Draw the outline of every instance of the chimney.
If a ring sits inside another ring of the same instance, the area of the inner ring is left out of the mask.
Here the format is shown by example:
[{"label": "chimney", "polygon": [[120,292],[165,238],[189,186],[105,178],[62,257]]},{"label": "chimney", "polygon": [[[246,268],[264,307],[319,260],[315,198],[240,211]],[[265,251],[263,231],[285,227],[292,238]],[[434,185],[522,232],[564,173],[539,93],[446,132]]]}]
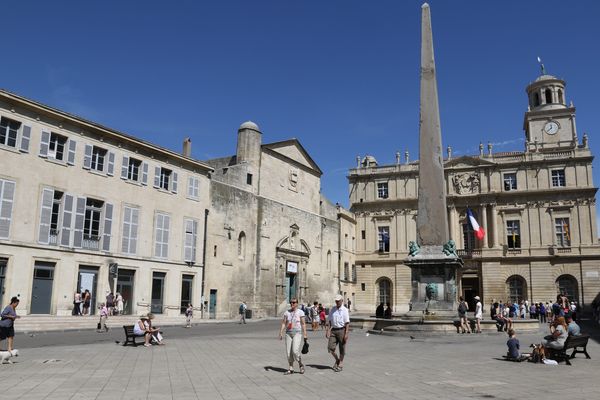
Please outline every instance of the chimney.
[{"label": "chimney", "polygon": [[191,139],[188,137],[184,139],[183,146],[183,156],[189,158],[191,158]]}]

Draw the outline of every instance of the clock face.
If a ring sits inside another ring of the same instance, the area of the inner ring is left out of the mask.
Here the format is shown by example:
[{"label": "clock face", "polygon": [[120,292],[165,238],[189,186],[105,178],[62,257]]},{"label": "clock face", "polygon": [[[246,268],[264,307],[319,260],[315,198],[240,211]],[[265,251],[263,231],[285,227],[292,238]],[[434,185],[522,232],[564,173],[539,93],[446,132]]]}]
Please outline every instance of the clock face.
[{"label": "clock face", "polygon": [[544,127],[544,131],[548,134],[552,135],[558,132],[559,128],[559,124],[554,121],[549,121],[551,122],[546,123]]}]

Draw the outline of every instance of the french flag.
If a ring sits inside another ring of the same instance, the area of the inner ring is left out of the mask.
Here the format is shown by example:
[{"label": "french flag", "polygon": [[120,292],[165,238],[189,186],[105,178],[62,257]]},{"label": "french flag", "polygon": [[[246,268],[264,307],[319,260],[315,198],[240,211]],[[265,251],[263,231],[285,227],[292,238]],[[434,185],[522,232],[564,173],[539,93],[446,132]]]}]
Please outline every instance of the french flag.
[{"label": "french flag", "polygon": [[467,208],[467,214],[468,218],[473,230],[474,230],[476,237],[480,240],[484,239],[485,234],[484,230],[478,223],[473,215],[473,214],[470,208]]}]

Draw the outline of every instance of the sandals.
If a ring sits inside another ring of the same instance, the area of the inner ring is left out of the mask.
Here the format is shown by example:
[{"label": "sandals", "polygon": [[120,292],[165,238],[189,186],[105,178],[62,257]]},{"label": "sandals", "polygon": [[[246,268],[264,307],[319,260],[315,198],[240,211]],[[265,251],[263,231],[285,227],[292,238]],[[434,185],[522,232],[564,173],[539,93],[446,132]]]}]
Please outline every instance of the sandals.
[{"label": "sandals", "polygon": [[336,363],[332,368],[335,372],[341,372],[343,369],[344,368]]},{"label": "sandals", "polygon": [[284,371],[284,375],[290,375],[294,373],[293,369],[288,369],[285,373]]},{"label": "sandals", "polygon": [[300,365],[300,369],[299,372],[300,374],[304,374],[305,372],[305,370],[304,365]]}]

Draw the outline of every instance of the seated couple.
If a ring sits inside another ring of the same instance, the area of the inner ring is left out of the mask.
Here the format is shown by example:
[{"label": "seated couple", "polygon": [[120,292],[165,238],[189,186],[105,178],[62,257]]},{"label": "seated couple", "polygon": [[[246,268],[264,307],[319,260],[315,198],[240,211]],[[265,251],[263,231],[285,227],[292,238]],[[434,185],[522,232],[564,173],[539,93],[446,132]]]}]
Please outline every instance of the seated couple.
[{"label": "seated couple", "polygon": [[144,336],[144,346],[148,347],[152,345],[152,343],[160,345],[163,345],[163,338],[159,328],[152,326],[152,320],[154,319],[154,315],[151,313],[149,313],[145,316],[143,316],[138,320],[134,326],[133,332],[135,336]]}]

